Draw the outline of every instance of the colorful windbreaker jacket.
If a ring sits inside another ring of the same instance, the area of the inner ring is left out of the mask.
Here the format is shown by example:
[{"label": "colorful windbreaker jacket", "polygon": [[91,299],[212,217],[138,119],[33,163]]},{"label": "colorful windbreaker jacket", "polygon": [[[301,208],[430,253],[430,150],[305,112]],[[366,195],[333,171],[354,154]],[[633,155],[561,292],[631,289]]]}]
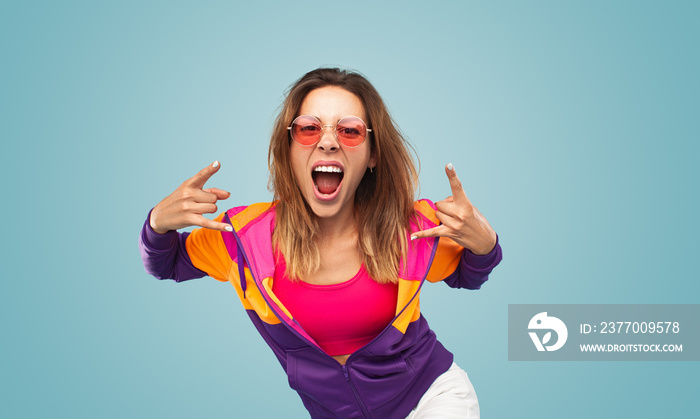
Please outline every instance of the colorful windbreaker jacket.
[{"label": "colorful windbreaker jacket", "polygon": [[[191,234],[172,232],[160,236],[150,228],[149,216],[140,235],[140,247],[146,271],[160,279],[169,278],[179,282],[208,275],[220,281],[230,281],[252,321],[287,373],[290,387],[296,390],[313,418],[405,418],[415,406],[433,381],[451,366],[454,356],[442,346],[420,312],[419,293],[425,280],[432,282],[444,281],[453,288],[479,289],[502,258],[499,243],[489,255],[477,256],[447,238],[428,238],[409,241],[409,250],[398,279],[398,299],[395,318],[374,340],[352,354],[344,366],[325,353],[305,331],[272,292],[275,264],[272,243],[275,215],[275,204],[260,203],[231,209],[219,216],[216,220],[232,224],[234,233],[196,228]],[[411,226],[411,231],[425,230],[439,224],[432,201],[422,200],[415,203],[417,216]]]}]

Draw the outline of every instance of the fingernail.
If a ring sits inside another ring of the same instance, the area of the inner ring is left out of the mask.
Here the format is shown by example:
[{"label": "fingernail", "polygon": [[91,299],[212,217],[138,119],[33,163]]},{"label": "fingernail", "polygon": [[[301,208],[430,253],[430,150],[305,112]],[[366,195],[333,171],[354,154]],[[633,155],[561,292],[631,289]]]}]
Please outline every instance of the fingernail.
[{"label": "fingernail", "polygon": [[214,162],[212,166],[215,168],[218,168],[219,166],[219,162],[218,160]]},{"label": "fingernail", "polygon": [[417,236],[413,235],[412,235],[410,239],[412,240],[410,241],[412,241],[418,238]]},{"label": "fingernail", "polygon": [[229,232],[233,232],[233,230],[232,226],[228,225],[225,228],[225,230]]},{"label": "fingernail", "polygon": [[453,170],[453,166],[452,163],[448,163],[447,168],[449,168],[447,169],[451,171]]}]

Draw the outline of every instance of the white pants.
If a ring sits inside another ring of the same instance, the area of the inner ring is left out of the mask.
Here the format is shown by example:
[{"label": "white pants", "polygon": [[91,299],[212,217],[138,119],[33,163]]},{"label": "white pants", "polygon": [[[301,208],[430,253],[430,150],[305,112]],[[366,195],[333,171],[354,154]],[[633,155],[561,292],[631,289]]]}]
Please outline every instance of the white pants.
[{"label": "white pants", "polygon": [[480,413],[477,396],[473,387],[465,371],[454,362],[449,369],[435,380],[406,419],[439,418],[460,418],[480,419]]}]

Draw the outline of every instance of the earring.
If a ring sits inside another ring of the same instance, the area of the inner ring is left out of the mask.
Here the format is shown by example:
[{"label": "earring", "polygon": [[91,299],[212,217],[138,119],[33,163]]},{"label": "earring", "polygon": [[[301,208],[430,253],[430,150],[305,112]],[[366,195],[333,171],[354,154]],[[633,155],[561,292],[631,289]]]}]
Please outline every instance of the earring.
[{"label": "earring", "polygon": [[373,169],[374,168],[370,167],[370,173],[373,173]]}]

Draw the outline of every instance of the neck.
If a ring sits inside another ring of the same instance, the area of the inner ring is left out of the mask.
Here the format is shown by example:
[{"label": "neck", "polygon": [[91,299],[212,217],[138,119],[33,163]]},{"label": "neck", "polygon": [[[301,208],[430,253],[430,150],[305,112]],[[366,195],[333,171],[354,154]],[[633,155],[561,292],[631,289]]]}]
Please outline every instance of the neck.
[{"label": "neck", "polygon": [[319,245],[327,241],[347,238],[351,236],[356,237],[358,228],[357,221],[353,207],[351,207],[331,218],[319,218],[318,221],[320,231],[319,238]]}]

